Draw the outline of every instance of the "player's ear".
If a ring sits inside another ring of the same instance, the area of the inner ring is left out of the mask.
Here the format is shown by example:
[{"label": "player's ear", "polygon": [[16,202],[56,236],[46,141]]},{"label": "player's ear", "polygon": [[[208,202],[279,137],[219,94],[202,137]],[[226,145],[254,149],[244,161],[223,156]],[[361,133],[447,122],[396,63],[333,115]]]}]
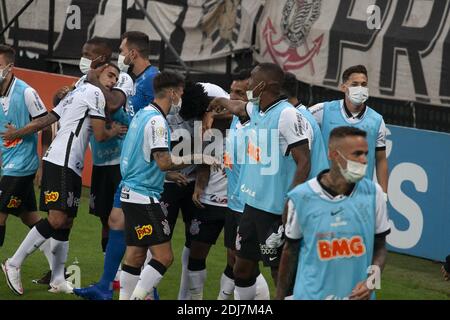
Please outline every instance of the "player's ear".
[{"label": "player's ear", "polygon": [[340,86],[340,91],[344,93],[346,93],[347,89],[347,87],[343,82]]}]

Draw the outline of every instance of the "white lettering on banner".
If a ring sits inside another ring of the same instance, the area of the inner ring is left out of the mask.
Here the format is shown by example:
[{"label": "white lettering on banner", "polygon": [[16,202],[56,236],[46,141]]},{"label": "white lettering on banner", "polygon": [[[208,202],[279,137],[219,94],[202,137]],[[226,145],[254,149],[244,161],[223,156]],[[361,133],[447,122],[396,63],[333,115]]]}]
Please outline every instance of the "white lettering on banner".
[{"label": "white lettering on banner", "polygon": [[66,25],[68,30],[80,30],[81,28],[81,10],[79,6],[75,5],[69,5],[66,11],[67,15]]},{"label": "white lettering on banner", "polygon": [[422,211],[417,203],[403,193],[401,189],[403,182],[408,181],[412,182],[418,192],[426,192],[428,189],[428,178],[424,169],[416,164],[404,162],[398,165],[393,168],[390,175],[388,188],[390,203],[394,209],[405,217],[409,223],[409,228],[403,231],[396,228],[391,219],[391,232],[387,237],[387,242],[394,247],[401,249],[408,249],[414,247],[419,241],[422,235],[423,225],[423,216]]}]

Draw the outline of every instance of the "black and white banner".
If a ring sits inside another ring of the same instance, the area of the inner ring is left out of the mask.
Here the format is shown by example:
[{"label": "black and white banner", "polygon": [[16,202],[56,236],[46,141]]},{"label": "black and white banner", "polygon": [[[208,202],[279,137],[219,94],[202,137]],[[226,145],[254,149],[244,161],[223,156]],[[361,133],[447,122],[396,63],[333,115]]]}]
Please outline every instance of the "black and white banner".
[{"label": "black and white banner", "polygon": [[[137,0],[143,4],[146,10],[185,61],[207,60],[226,56],[234,51],[249,48],[255,18],[264,1],[260,0]],[[159,52],[159,42],[161,38],[136,5],[134,0],[126,0],[126,9],[122,10],[122,0],[57,0],[55,3],[53,56],[61,58],[79,58],[82,45],[88,39],[95,36],[110,39],[118,46],[124,20],[125,31],[136,30],[147,33],[152,41],[154,55]],[[35,0],[20,18],[18,30],[10,29],[6,34],[6,42],[12,44],[15,34],[19,40],[19,46],[46,54],[49,40],[50,0]],[[27,0],[0,0],[2,27],[26,4]]]},{"label": "black and white banner", "polygon": [[[208,60],[228,56],[234,51],[252,48],[252,36],[255,26],[257,35],[255,56],[258,61],[275,61],[286,70],[295,73],[298,79],[311,84],[335,89],[339,87],[343,70],[351,65],[364,64],[368,67],[370,92],[372,96],[400,100],[421,102],[436,105],[450,106],[450,0],[181,0],[139,0],[156,23],[185,61]],[[15,37],[19,40],[19,47],[46,55],[49,51],[49,40],[53,38],[52,57],[78,59],[84,42],[94,36],[111,39],[114,46],[118,49],[121,32],[127,30],[138,30],[147,33],[152,41],[152,56],[158,55],[160,48],[160,37],[135,4],[135,0],[55,0],[54,33],[49,38],[49,27],[51,19],[50,0],[35,0],[19,19],[19,29],[12,28],[5,34],[6,42],[12,44]],[[3,27],[28,0],[0,0],[0,15]]]},{"label": "black and white banner", "polygon": [[279,63],[285,70],[295,73],[298,79],[310,84],[336,89],[340,85],[342,72],[351,65],[364,64],[368,67],[370,94],[377,97],[450,106],[450,35],[449,0],[430,0],[426,1],[402,0],[342,0],[338,1],[318,0],[267,0],[258,27],[258,49],[256,55],[258,60]]}]

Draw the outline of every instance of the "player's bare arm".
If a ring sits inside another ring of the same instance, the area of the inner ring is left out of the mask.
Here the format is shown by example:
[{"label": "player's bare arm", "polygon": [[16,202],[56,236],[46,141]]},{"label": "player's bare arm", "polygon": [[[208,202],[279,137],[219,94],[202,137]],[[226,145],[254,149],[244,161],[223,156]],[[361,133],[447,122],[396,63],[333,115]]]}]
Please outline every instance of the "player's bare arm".
[{"label": "player's bare arm", "polygon": [[197,167],[196,179],[194,192],[192,196],[192,199],[195,205],[200,208],[204,208],[203,204],[200,201],[200,197],[203,193],[205,189],[208,184],[210,176],[210,167],[207,165],[201,165]]},{"label": "player's bare arm", "polygon": [[4,140],[14,140],[23,137],[27,135],[36,133],[44,128],[49,126],[55,122],[58,121],[58,117],[54,113],[49,113],[42,117],[35,119],[22,128],[16,129],[13,125],[9,124],[5,126],[7,129],[6,131],[0,134]]},{"label": "player's bare arm", "polygon": [[276,296],[276,300],[283,300],[287,295],[292,283],[296,280],[294,279],[298,263],[300,243],[300,240],[289,240],[285,242],[282,253],[278,272],[278,276]]},{"label": "player's bare arm", "polygon": [[87,81],[97,87],[101,90],[105,98],[106,102],[106,107],[108,112],[113,113],[117,111],[121,107],[125,105],[126,99],[125,95],[122,91],[118,90],[111,90],[102,85],[99,80],[99,76],[108,65],[107,64],[95,69],[91,69],[87,76]]},{"label": "player's bare arm", "polygon": [[291,148],[291,154],[293,158],[297,165],[297,167],[293,181],[290,188],[292,188],[306,181],[306,180],[309,175],[311,167],[310,156],[310,152],[309,147],[307,143]]},{"label": "player's bare arm", "polygon": [[127,127],[123,125],[113,122],[110,129],[106,128],[104,119],[91,118],[91,123],[93,131],[94,138],[98,141],[100,142],[108,140],[119,135],[124,135],[127,131]]},{"label": "player's bare arm", "polygon": [[215,110],[217,114],[222,114],[224,109],[228,110],[230,113],[235,115],[239,117],[243,117],[247,116],[246,107],[247,103],[239,100],[231,100],[224,98],[214,98],[216,99],[212,100],[208,108],[208,110]]},{"label": "player's bare arm", "polygon": [[[374,243],[374,252],[372,261],[372,265],[378,266],[381,273],[383,270],[386,262],[387,254],[386,244],[386,240],[385,236],[376,236]],[[349,298],[355,300],[366,300],[370,299],[373,289],[369,289],[367,285],[367,279],[357,284]]]},{"label": "player's bare arm", "polygon": [[384,193],[387,193],[388,181],[388,163],[386,155],[386,150],[377,150],[376,153],[376,170],[377,180],[381,187]]}]

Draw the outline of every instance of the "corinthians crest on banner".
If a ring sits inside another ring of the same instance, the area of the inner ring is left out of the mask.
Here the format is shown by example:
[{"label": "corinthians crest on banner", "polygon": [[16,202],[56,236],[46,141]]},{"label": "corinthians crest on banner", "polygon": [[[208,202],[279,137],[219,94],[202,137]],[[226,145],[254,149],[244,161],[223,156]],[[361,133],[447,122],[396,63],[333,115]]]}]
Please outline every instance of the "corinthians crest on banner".
[{"label": "corinthians crest on banner", "polygon": [[[284,6],[280,6],[280,1],[269,1],[266,4],[266,12],[272,13],[263,18],[260,27],[261,36],[260,41],[261,54],[264,60],[271,60],[281,65],[287,71],[296,71],[304,68],[309,65],[311,74],[315,74],[314,59],[318,54],[322,47],[324,35],[321,34],[313,39],[310,35],[311,28],[320,16],[322,4],[322,0],[286,0]],[[275,6],[278,12],[274,15]],[[274,5],[274,9],[269,7]]]}]

